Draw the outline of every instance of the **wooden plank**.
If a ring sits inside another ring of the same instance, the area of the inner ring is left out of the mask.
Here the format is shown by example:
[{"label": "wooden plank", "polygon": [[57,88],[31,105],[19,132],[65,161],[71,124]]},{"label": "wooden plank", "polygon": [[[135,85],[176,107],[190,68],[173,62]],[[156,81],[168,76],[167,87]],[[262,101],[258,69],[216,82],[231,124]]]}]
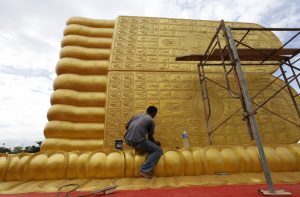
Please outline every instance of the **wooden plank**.
[{"label": "wooden plank", "polygon": [[[243,48],[239,48],[241,49],[237,49],[240,60],[241,61],[262,61],[266,59],[270,61],[275,61],[275,59],[281,61],[288,57],[292,56],[292,55],[300,53],[300,48],[284,48],[278,51],[277,50],[279,49],[271,48],[261,48],[253,50],[254,49]],[[176,57],[175,61],[203,61],[207,59],[207,61],[221,61],[220,51],[219,49],[215,49],[214,51],[209,58],[208,58],[203,55],[194,54],[186,56],[182,56]],[[224,60],[226,61],[230,60],[227,49],[223,53]]]}]

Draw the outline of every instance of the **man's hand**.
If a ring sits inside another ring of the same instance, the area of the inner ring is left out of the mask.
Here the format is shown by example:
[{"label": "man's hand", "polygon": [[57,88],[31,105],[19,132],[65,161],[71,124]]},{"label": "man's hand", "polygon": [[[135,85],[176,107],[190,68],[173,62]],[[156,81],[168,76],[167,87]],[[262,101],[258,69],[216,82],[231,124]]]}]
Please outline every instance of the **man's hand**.
[{"label": "man's hand", "polygon": [[155,141],[155,145],[156,144],[159,146],[161,146],[161,143],[159,141]]}]

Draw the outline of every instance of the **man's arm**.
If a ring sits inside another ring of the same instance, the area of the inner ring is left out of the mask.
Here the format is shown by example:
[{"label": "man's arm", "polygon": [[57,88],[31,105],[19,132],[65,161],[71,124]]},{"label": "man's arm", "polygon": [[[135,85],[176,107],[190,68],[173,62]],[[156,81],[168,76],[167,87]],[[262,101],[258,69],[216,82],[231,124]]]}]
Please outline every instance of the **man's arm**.
[{"label": "man's arm", "polygon": [[127,123],[125,126],[126,131],[123,137],[125,140],[126,133],[127,135],[127,131],[129,127],[129,126],[132,121],[134,117],[134,115]]},{"label": "man's arm", "polygon": [[155,124],[153,121],[152,124],[150,126],[148,133],[148,140],[149,140],[156,144],[160,146],[162,144],[160,142],[155,140],[154,137],[154,132]]},{"label": "man's arm", "polygon": [[126,130],[127,130],[134,117],[134,115],[127,123],[125,126]]},{"label": "man's arm", "polygon": [[155,134],[153,133],[151,134],[150,132],[148,135],[148,140],[149,140],[158,145],[159,146],[162,144],[160,142],[155,140],[153,135]]},{"label": "man's arm", "polygon": [[154,132],[149,132],[148,135],[148,140],[149,140],[155,143],[154,134]]}]

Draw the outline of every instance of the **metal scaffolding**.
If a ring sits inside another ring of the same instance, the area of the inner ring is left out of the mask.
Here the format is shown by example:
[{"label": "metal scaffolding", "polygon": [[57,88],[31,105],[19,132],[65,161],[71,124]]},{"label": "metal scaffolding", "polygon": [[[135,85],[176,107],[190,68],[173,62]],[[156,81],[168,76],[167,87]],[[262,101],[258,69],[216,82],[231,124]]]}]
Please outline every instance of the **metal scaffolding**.
[{"label": "metal scaffolding", "polygon": [[[175,61],[200,61],[197,66],[199,75],[201,92],[208,134],[209,144],[212,145],[212,135],[218,128],[224,124],[242,109],[243,111],[243,120],[245,120],[250,138],[255,139],[269,191],[262,190],[263,194],[279,195],[287,195],[290,193],[283,190],[275,191],[266,158],[258,128],[255,116],[258,110],[262,108],[267,111],[286,121],[299,127],[300,128],[299,122],[294,122],[264,107],[264,105],[285,88],[287,88],[291,99],[299,119],[300,119],[300,107],[295,98],[300,95],[293,92],[290,86],[291,83],[295,81],[295,85],[300,89],[299,77],[300,73],[300,69],[295,64],[300,58],[294,60],[300,52],[300,48],[284,48],[290,43],[300,34],[300,28],[248,28],[230,27],[226,26],[223,20],[222,20],[207,48],[204,54],[198,55],[192,55],[177,57]],[[211,105],[208,92],[207,81],[212,82],[221,87],[227,90],[230,95],[235,98],[239,98],[242,106],[213,129],[210,124],[211,110]],[[281,74],[263,88],[255,95],[251,98],[249,93],[242,66],[270,66],[278,65]],[[279,31],[298,32],[293,36],[279,48],[254,48],[243,42],[251,31]],[[252,100],[259,95],[279,78],[283,78],[285,84],[272,95],[260,104]],[[205,66],[219,66],[223,67],[226,84],[222,85],[209,78],[205,74]],[[245,33],[240,40],[235,39],[232,33],[234,31],[244,31]],[[234,77],[234,83],[238,90],[232,90],[229,75],[232,73]],[[288,67],[291,71],[291,76],[287,76],[284,66]],[[221,44],[221,39],[225,39],[225,44]],[[252,104],[258,105],[254,109]],[[219,34],[224,34],[221,38]],[[242,48],[237,47],[242,46]]]}]

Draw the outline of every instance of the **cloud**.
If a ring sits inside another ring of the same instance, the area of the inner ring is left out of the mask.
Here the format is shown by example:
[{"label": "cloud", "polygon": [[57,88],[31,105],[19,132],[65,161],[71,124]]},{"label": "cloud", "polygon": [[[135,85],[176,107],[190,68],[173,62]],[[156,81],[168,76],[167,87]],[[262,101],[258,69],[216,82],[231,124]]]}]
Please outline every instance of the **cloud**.
[{"label": "cloud", "polygon": [[5,66],[5,65],[0,67],[0,73],[14,75],[19,76],[23,76],[27,78],[30,77],[44,77],[50,80],[52,80],[53,73],[49,72],[49,70],[47,69],[41,69],[25,68],[18,66]]},{"label": "cloud", "polygon": [[48,73],[44,70],[40,71],[34,71],[31,69],[25,69],[17,70],[17,72],[11,72],[15,69],[8,69],[11,67],[5,67],[5,70],[1,65],[0,74],[0,99],[1,103],[0,108],[1,113],[0,116],[1,121],[0,128],[1,138],[0,143],[5,142],[8,146],[23,145],[21,144],[29,145],[34,143],[35,141],[44,139],[43,134],[43,129],[47,121],[47,111],[50,106],[50,95],[52,91],[52,80]]}]

